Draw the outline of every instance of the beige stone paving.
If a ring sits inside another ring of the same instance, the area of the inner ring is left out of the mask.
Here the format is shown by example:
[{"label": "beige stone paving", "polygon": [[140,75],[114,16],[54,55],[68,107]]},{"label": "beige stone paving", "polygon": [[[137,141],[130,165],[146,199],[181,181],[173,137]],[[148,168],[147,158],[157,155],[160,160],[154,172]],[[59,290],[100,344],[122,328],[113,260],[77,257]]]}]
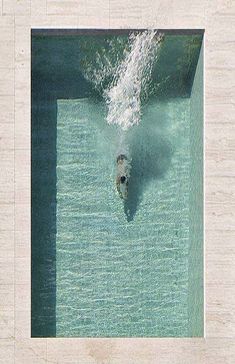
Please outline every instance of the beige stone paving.
[{"label": "beige stone paving", "polygon": [[[235,33],[235,0],[197,0],[193,1],[181,0],[85,0],[0,0],[0,363],[5,364],[11,363],[34,364],[40,363],[115,364],[233,364],[235,359],[235,183]],[[158,28],[205,28],[205,241],[206,339],[34,339],[30,339],[30,32],[30,28],[140,28],[148,26]]]}]

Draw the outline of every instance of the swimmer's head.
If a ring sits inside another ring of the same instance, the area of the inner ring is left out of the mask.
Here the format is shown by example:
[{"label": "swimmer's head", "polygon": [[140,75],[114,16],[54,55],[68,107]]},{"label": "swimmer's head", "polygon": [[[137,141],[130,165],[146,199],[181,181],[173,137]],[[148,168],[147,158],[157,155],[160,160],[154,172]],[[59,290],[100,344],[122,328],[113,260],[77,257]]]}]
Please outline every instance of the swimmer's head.
[{"label": "swimmer's head", "polygon": [[120,183],[125,183],[126,179],[126,177],[125,176],[121,176],[120,181],[122,182]]},{"label": "swimmer's head", "polygon": [[117,158],[117,163],[124,160],[127,160],[127,158],[124,154],[120,154]]}]

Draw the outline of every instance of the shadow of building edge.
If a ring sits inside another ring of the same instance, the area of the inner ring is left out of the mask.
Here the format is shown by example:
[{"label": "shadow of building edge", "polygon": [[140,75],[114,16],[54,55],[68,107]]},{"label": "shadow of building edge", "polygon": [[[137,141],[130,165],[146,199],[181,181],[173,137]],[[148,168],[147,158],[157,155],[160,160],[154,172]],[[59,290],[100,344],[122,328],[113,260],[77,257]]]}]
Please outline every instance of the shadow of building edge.
[{"label": "shadow of building edge", "polygon": [[31,337],[52,337],[56,336],[56,138],[57,110],[56,99],[51,97],[48,85],[32,73],[32,107],[31,128],[32,132],[31,137],[32,143],[31,148],[32,152],[31,163],[31,225]]}]

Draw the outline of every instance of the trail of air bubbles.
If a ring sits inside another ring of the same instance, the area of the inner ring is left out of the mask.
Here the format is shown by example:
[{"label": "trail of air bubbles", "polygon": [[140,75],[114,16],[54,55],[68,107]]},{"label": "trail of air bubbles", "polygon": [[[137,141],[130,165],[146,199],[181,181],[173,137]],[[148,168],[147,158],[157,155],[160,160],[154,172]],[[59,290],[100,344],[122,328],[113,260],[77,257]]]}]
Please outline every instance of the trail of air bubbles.
[{"label": "trail of air bubbles", "polygon": [[132,33],[129,38],[130,47],[128,52],[126,50],[123,60],[115,71],[111,85],[104,92],[105,99],[108,107],[107,122],[109,124],[115,124],[120,126],[122,130],[128,130],[131,126],[139,124],[141,116],[141,97],[146,93],[151,76],[154,61],[156,61],[158,50],[161,43],[162,35],[153,30],[148,30],[137,34]]},{"label": "trail of air bubbles", "polygon": [[140,32],[134,32],[130,34],[127,45],[122,37],[107,40],[106,45],[98,50],[92,60],[86,62],[86,66],[83,71],[86,79],[93,84],[93,87],[104,97],[107,107],[107,115],[106,119],[108,124],[116,125],[120,126],[121,130],[127,130],[134,125],[139,124],[141,116],[141,103],[148,97],[152,71],[154,64],[157,60],[163,35],[156,30],[148,30]]}]

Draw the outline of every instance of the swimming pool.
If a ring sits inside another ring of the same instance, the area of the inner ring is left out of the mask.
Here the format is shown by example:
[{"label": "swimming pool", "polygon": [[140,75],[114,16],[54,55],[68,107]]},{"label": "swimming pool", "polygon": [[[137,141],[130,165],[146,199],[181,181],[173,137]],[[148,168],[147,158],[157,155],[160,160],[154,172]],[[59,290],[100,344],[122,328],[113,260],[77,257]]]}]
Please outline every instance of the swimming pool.
[{"label": "swimming pool", "polygon": [[[115,61],[121,62],[128,40],[128,31],[78,31],[76,35],[71,31],[32,31],[32,310],[32,336],[81,337],[172,337],[203,336],[203,61],[202,34],[195,32],[181,34],[166,32],[155,61],[146,93],[141,96],[141,111],[139,123],[125,132],[125,142],[131,157],[131,176],[127,201],[123,201],[117,193],[115,183],[117,150],[120,144],[120,130],[118,126],[107,124],[107,105],[101,91],[105,89],[111,78]],[[109,71],[105,73],[98,73],[100,65]]]}]

